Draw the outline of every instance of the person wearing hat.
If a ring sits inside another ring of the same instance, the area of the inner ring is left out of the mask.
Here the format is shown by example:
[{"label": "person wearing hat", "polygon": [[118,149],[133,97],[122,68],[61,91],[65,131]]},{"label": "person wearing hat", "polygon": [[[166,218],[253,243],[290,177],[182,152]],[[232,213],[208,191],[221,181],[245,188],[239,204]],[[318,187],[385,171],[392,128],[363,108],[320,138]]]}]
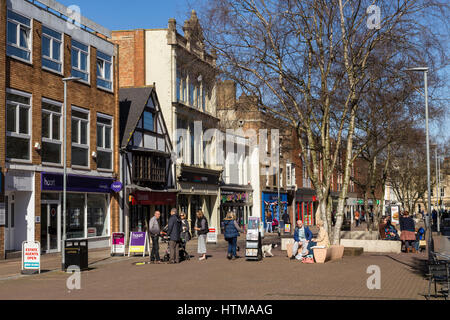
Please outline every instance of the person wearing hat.
[{"label": "person wearing hat", "polygon": [[416,250],[414,246],[414,242],[416,241],[415,228],[415,224],[413,219],[409,216],[409,212],[405,211],[403,215],[401,215],[400,220],[400,228],[401,232],[400,239],[403,243],[404,244],[406,249],[406,253],[410,253],[411,252],[416,253]]}]

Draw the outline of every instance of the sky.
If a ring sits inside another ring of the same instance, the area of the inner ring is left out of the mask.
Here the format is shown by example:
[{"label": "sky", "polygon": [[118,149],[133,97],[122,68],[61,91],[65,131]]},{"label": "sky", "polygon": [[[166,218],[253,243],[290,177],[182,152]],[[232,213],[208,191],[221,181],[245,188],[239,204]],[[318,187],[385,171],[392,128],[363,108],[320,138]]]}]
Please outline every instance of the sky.
[{"label": "sky", "polygon": [[81,10],[81,15],[111,30],[121,30],[143,28],[167,28],[169,18],[175,18],[178,25],[183,25],[185,20],[189,17],[189,1],[185,0],[105,0],[57,0],[65,6],[77,5]]},{"label": "sky", "polygon": [[[103,0],[57,0],[65,6],[77,5],[81,11],[81,15],[111,30],[122,30],[142,28],[167,28],[169,18],[175,18],[179,29],[183,26],[185,20],[189,18],[191,9],[199,9],[195,7],[196,0]],[[450,138],[450,107],[448,106],[443,118],[444,120],[437,124],[430,124],[431,134],[444,140],[444,136]],[[449,90],[444,90],[443,95],[447,94]],[[448,99],[448,95],[444,98]]]}]

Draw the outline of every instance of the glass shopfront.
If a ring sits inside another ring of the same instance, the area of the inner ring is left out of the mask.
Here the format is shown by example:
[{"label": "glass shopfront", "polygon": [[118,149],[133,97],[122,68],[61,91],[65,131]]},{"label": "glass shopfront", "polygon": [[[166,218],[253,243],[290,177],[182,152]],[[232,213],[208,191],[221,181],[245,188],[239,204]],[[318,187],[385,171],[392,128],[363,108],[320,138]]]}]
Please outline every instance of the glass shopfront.
[{"label": "glass shopfront", "polygon": [[220,225],[223,222],[228,212],[233,212],[236,216],[236,220],[241,228],[248,224],[248,217],[251,216],[252,208],[252,199],[251,192],[241,191],[221,190],[220,220]]}]

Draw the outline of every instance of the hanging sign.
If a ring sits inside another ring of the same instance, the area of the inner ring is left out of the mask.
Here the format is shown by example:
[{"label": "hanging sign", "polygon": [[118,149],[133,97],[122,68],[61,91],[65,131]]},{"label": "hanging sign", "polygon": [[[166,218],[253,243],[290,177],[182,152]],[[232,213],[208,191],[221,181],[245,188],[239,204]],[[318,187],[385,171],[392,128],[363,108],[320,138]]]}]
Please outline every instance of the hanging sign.
[{"label": "hanging sign", "polygon": [[115,182],[111,184],[111,189],[115,192],[117,193],[121,191],[123,187],[123,184],[119,181],[115,181]]},{"label": "hanging sign", "polygon": [[125,233],[121,232],[117,232],[119,233],[114,233],[112,234],[111,243],[111,255],[117,254],[121,254],[125,255]]},{"label": "hanging sign", "polygon": [[132,253],[142,253],[143,256],[145,256],[146,250],[149,250],[149,246],[147,232],[131,232],[130,239],[128,257]]},{"label": "hanging sign", "polygon": [[24,241],[22,244],[22,273],[25,274],[36,273],[36,272],[40,273],[40,255],[41,251],[40,247],[40,243],[35,241]]}]

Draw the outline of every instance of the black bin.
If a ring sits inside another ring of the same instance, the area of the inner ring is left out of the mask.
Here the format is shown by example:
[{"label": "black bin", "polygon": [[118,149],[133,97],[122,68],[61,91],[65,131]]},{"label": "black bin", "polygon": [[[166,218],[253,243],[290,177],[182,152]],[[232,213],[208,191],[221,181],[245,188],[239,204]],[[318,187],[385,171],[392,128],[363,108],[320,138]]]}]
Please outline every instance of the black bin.
[{"label": "black bin", "polygon": [[76,266],[80,268],[80,270],[88,270],[88,239],[83,239],[81,240],[65,240],[65,267],[66,271],[70,266]]}]

